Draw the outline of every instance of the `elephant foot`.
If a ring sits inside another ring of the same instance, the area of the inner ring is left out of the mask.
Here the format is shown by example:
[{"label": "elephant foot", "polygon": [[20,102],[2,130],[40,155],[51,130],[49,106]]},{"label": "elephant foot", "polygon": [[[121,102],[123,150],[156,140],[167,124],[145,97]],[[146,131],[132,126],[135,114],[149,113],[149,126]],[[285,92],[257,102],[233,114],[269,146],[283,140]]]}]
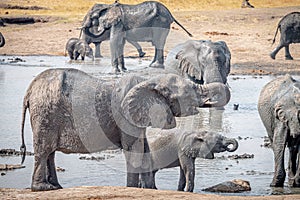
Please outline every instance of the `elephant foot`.
[{"label": "elephant foot", "polygon": [[285,55],[285,60],[293,60],[293,57],[290,55],[286,56]]},{"label": "elephant foot", "polygon": [[270,57],[274,60],[275,60],[275,56],[272,52],[270,55]]},{"label": "elephant foot", "polygon": [[300,187],[300,177],[296,177],[298,178],[289,178],[289,182],[288,180],[290,186],[293,187]]},{"label": "elephant foot", "polygon": [[144,57],[146,53],[144,52],[139,52],[139,56],[140,58]]},{"label": "elephant foot", "polygon": [[127,68],[125,67],[123,67],[121,68],[123,72],[127,71]]},{"label": "elephant foot", "polygon": [[164,69],[164,65],[163,64],[158,62],[153,62],[155,63],[151,63],[149,67],[155,68],[159,68]]},{"label": "elephant foot", "polygon": [[270,185],[270,187],[283,187],[284,185],[284,181],[280,181],[276,180],[274,182],[274,179]]},{"label": "elephant foot", "polygon": [[118,67],[114,67],[116,68],[113,68],[113,73],[118,74],[121,72],[119,68]]},{"label": "elephant foot", "polygon": [[62,189],[62,188],[58,183],[58,186],[55,186],[49,183],[42,182],[44,183],[32,183],[31,190],[34,191],[44,191],[53,190]]}]

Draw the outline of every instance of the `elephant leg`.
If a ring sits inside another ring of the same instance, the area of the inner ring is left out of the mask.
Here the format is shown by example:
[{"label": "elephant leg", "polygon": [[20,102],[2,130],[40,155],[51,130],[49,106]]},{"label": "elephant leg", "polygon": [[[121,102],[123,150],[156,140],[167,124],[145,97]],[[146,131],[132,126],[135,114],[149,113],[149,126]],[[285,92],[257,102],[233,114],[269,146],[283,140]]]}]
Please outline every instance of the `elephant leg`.
[{"label": "elephant leg", "polygon": [[62,189],[62,187],[59,183],[57,177],[57,175],[55,165],[55,151],[51,153],[48,158],[47,162],[48,178],[48,182],[52,184],[52,185],[56,187],[56,189]]},{"label": "elephant leg", "polygon": [[298,145],[299,146],[290,147],[290,151],[289,168],[289,185],[292,187],[300,187],[300,146]]},{"label": "elephant leg", "polygon": [[85,57],[84,55],[81,55],[81,60],[84,61]]},{"label": "elephant leg", "polygon": [[139,54],[139,57],[144,57],[145,54],[146,53],[142,51],[142,47],[137,43],[139,42],[131,41],[128,40],[128,42],[134,46],[137,50]]},{"label": "elephant leg", "polygon": [[[35,148],[35,156],[34,170],[32,178],[32,182],[31,189],[33,191],[42,191],[58,189],[58,188],[49,183],[47,177],[47,162],[49,154],[45,152],[45,149],[41,148]],[[43,144],[39,144],[37,145],[41,145]]]},{"label": "elephant leg", "polygon": [[97,43],[99,42],[93,44],[95,44],[95,58],[99,58],[103,57],[101,54],[101,48],[100,50],[101,42]]},{"label": "elephant leg", "polygon": [[74,60],[77,60],[80,54],[76,51],[74,51],[73,55],[74,53]]},{"label": "elephant leg", "polygon": [[288,60],[293,60],[293,58],[290,53],[289,48],[289,44],[285,46],[285,59]]},{"label": "elephant leg", "polygon": [[285,169],[284,166],[284,157],[285,147],[286,143],[287,131],[283,124],[284,123],[277,123],[274,133],[273,142],[273,148],[274,158],[275,168],[273,180],[271,184],[269,185],[272,187],[283,187],[286,175]]},{"label": "elephant leg", "polygon": [[[146,138],[145,135],[145,131],[144,129],[140,130],[134,130],[140,133],[136,133],[139,137],[132,136],[125,133],[122,133],[123,137],[122,138],[122,145],[125,156],[127,169],[127,186],[130,187],[138,187],[139,183],[139,174],[143,178],[152,176],[151,161],[151,160],[148,143]],[[154,184],[150,181],[145,179],[144,183],[146,188],[152,188]]]},{"label": "elephant leg", "polygon": [[123,52],[124,54],[124,48],[125,42],[124,33],[121,28],[122,27],[118,27],[122,25],[118,25],[117,24],[117,27],[116,27],[112,27],[110,39],[110,49],[111,53],[112,65],[114,72],[116,73],[120,72],[119,66],[124,72],[126,70],[124,61],[124,57]]},{"label": "elephant leg", "polygon": [[74,59],[73,52],[74,51],[68,51],[69,56],[72,61]]},{"label": "elephant leg", "polygon": [[[182,167],[183,172],[185,176],[186,183],[185,187],[187,192],[193,192],[194,186],[195,168],[195,159],[187,156],[182,156],[179,158],[181,169]],[[181,176],[180,177],[181,179]]]},{"label": "elephant leg", "polygon": [[163,53],[163,49],[161,49],[155,48],[155,54],[154,59],[150,65],[150,67],[157,68],[162,68],[163,70],[164,66],[163,64],[164,62]]},{"label": "elephant leg", "polygon": [[178,185],[178,189],[176,190],[180,191],[184,191],[185,186],[186,184],[186,180],[184,172],[181,166],[180,167],[180,175]]},{"label": "elephant leg", "polygon": [[285,45],[280,44],[271,52],[270,57],[273,59],[275,59],[276,55],[284,46]]}]

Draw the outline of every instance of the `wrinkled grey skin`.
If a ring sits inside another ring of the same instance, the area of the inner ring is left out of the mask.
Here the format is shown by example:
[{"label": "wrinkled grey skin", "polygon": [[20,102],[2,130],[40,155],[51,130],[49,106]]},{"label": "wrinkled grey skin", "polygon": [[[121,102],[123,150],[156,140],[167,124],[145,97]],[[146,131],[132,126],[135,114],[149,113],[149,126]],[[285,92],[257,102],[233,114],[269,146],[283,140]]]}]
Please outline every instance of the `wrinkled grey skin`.
[{"label": "wrinkled grey skin", "polygon": [[271,52],[270,57],[273,59],[275,59],[277,53],[284,47],[285,49],[285,59],[288,60],[293,60],[293,58],[290,53],[289,49],[289,45],[292,43],[300,43],[300,12],[292,12],[283,17],[278,24],[275,35],[273,40],[273,44],[275,43],[275,39],[279,29],[281,33],[279,45]]},{"label": "wrinkled grey skin", "polygon": [[284,164],[284,155],[285,147],[287,146],[290,152],[288,172],[289,182],[291,186],[298,187],[300,186],[300,113],[300,82],[293,79],[290,75],[285,75],[287,76],[280,77],[273,80],[263,87],[259,97],[258,106],[259,115],[266,129],[271,142],[274,154],[275,170],[273,180],[270,186],[277,187],[283,187],[286,175]]},{"label": "wrinkled grey skin", "polygon": [[3,47],[5,44],[5,39],[2,33],[0,31],[0,47]]},{"label": "wrinkled grey skin", "polygon": [[[25,95],[23,104],[22,133],[22,144],[21,148],[25,153],[26,149],[24,142],[24,125],[27,108],[29,108],[33,139],[35,162],[31,190],[36,191],[57,189],[61,188],[56,175],[54,159],[55,151],[60,151],[66,153],[84,153],[97,152],[108,149],[122,149],[125,155],[127,172],[127,186],[138,187],[139,175],[146,174],[151,177],[151,162],[147,140],[145,136],[146,128],[150,126],[158,128],[170,129],[176,126],[175,117],[192,115],[197,113],[197,107],[210,107],[226,105],[231,97],[227,85],[215,83],[199,86],[174,74],[157,76],[148,80],[137,76],[125,76],[118,80],[106,81],[92,77],[81,71],[74,69],[50,69],[41,73],[32,81]],[[151,188],[151,183],[146,182],[144,187]],[[22,163],[26,157],[24,153]]]},{"label": "wrinkled grey skin", "polygon": [[70,38],[67,43],[66,46],[66,50],[68,53],[71,60],[77,60],[80,55],[81,57],[81,59],[84,60],[85,56],[86,56],[92,59],[94,58],[93,53],[93,51],[91,47],[83,40],[81,40],[77,38]]},{"label": "wrinkled grey skin", "polygon": [[227,83],[227,77],[230,72],[230,68],[231,54],[225,42],[221,41],[213,42],[209,40],[189,40],[185,42],[180,44],[179,44],[172,49],[167,56],[165,64],[167,70],[171,72],[183,75],[189,77],[193,81],[200,84],[205,84],[215,82]]},{"label": "wrinkled grey skin", "polygon": [[[124,49],[125,39],[131,41],[136,41],[151,42],[155,49],[155,55],[150,67],[163,68],[164,58],[163,52],[167,36],[169,32],[171,23],[175,22],[180,26],[191,36],[192,36],[184,27],[177,22],[165,6],[158,2],[150,2],[152,1],[134,5],[129,5],[116,3],[108,6],[107,8],[99,9],[92,12],[83,25],[83,32],[88,36],[96,38],[109,31],[110,31],[110,47],[113,71],[117,72],[126,70],[124,62]],[[94,18],[98,18],[99,24],[94,26],[92,22]],[[90,31],[93,26],[94,32]]]},{"label": "wrinkled grey skin", "polygon": [[[92,32],[97,32],[99,21],[98,17],[91,16],[91,15],[94,11],[103,9],[109,7],[109,5],[105,4],[94,4],[94,5],[88,12],[84,18],[83,21],[82,25],[84,25],[89,22],[92,24],[88,26],[91,27],[89,31]],[[88,44],[93,43],[95,44],[95,58],[103,57],[102,56],[100,50],[100,46],[102,42],[110,39],[110,30],[109,30],[105,32],[105,33],[98,37],[91,37],[86,34],[83,31],[82,36],[83,40],[85,40]],[[139,54],[139,57],[144,57],[145,53],[145,52],[142,51],[142,48],[137,42],[128,40],[126,41],[128,42],[134,46],[137,50]]]},{"label": "wrinkled grey skin", "polygon": [[[153,174],[153,189],[157,189],[155,183],[155,174],[159,169],[170,168],[180,166],[180,177],[178,185],[178,190],[183,192],[185,187],[187,192],[193,192],[194,187],[195,169],[195,159],[198,157],[213,159],[214,157],[214,153],[218,153],[227,151],[232,152],[238,148],[238,143],[235,139],[227,138],[219,134],[203,131],[185,131],[182,129],[176,129],[163,130],[147,130],[153,133],[147,133],[148,140],[151,154]],[[151,139],[151,134],[154,139]]]}]

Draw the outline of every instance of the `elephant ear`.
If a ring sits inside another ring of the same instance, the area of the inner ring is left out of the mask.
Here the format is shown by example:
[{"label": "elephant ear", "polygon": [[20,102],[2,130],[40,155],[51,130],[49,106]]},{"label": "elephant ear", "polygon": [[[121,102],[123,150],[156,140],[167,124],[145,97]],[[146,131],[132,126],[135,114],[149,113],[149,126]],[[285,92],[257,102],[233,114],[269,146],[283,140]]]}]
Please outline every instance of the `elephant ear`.
[{"label": "elephant ear", "polygon": [[161,94],[153,87],[149,86],[142,82],[130,90],[126,95],[123,100],[121,104],[121,109],[123,113],[122,113],[128,121],[138,127],[144,128],[150,126],[154,128],[159,128],[168,129],[175,128],[176,124],[175,118],[169,105],[167,101],[162,94]]},{"label": "elephant ear", "polygon": [[293,84],[293,92],[295,104],[298,104],[296,105],[300,106],[300,83],[298,82],[297,82]]},{"label": "elephant ear", "polygon": [[[185,49],[180,51],[179,51],[175,57],[179,62],[179,70],[181,71],[182,75],[187,74],[191,77],[200,80],[202,79],[203,73],[199,65],[200,64],[198,59],[199,49],[199,44],[187,43],[183,48]],[[199,41],[194,41],[193,41],[195,43]],[[201,42],[201,41],[198,42],[202,43]]]},{"label": "elephant ear", "polygon": [[215,43],[219,44],[221,46],[222,50],[223,51],[226,58],[225,65],[226,71],[226,75],[228,76],[230,72],[231,64],[231,54],[229,49],[227,45],[224,41],[219,41]]}]

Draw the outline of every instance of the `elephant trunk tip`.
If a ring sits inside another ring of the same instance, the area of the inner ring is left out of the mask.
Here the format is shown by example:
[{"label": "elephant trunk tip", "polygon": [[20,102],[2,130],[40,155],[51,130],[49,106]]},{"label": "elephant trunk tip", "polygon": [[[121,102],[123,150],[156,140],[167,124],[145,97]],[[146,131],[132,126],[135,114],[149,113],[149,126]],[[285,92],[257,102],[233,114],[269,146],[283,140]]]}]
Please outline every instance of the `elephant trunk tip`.
[{"label": "elephant trunk tip", "polygon": [[238,144],[237,140],[233,139],[227,139],[226,141],[225,139],[225,144],[226,148],[225,146],[226,151],[231,152],[232,152],[236,151],[239,145]]}]

